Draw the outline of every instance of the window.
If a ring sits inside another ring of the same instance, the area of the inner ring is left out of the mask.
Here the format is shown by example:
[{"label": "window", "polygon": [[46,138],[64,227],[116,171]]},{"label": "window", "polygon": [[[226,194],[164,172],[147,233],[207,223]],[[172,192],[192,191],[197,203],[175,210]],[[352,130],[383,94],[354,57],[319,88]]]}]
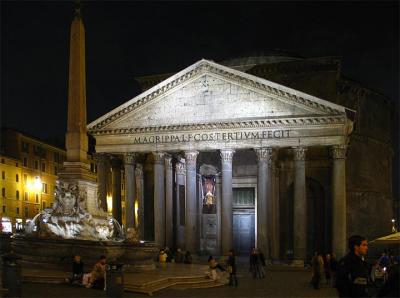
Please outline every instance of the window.
[{"label": "window", "polygon": [[36,203],[39,203],[39,195],[37,194],[35,194],[35,199]]},{"label": "window", "polygon": [[20,166],[18,165],[20,164],[16,163],[16,167]]},{"label": "window", "polygon": [[6,206],[3,205],[2,210],[3,213],[6,213]]},{"label": "window", "polygon": [[25,207],[24,212],[25,217],[28,217],[28,207]]},{"label": "window", "polygon": [[57,175],[58,173],[58,167],[56,166],[54,166],[54,175]]},{"label": "window", "polygon": [[25,156],[23,159],[23,166],[26,167],[28,166],[27,158]]},{"label": "window", "polygon": [[21,150],[26,153],[29,153],[29,144],[25,142],[22,142],[21,145]]},{"label": "window", "polygon": [[42,202],[43,208],[44,210],[46,207],[46,202],[44,201]]},{"label": "window", "polygon": [[17,190],[16,193],[16,199],[19,200],[19,190]]},{"label": "window", "polygon": [[58,152],[54,152],[53,154],[54,162],[59,163],[60,163],[60,156]]},{"label": "window", "polygon": [[28,201],[28,192],[25,192],[24,195],[24,200],[27,201]]},{"label": "window", "polygon": [[2,171],[2,178],[4,181],[5,177],[5,171]]},{"label": "window", "polygon": [[47,194],[48,192],[48,190],[47,183],[42,183],[42,192]]},{"label": "window", "polygon": [[23,177],[25,185],[26,183],[27,185],[27,174],[24,174]]},{"label": "window", "polygon": [[16,214],[19,214],[19,207],[16,207]]},{"label": "window", "polygon": [[19,176],[20,175],[16,174],[16,182],[19,182]]},{"label": "window", "polygon": [[34,163],[34,168],[38,170],[39,168],[39,163],[36,159]]},{"label": "window", "polygon": [[5,161],[3,157],[1,160],[1,164],[2,162],[4,165]]},{"label": "window", "polygon": [[5,197],[6,195],[6,191],[4,187],[2,189],[2,197]]},{"label": "window", "polygon": [[42,163],[41,167],[41,171],[45,172],[46,170],[46,164],[44,163]]}]

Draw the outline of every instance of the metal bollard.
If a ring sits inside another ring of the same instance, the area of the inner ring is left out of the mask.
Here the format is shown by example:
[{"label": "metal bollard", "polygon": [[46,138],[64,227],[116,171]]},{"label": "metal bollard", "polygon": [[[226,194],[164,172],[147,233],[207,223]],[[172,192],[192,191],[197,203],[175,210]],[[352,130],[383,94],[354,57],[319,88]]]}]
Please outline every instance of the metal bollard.
[{"label": "metal bollard", "polygon": [[6,296],[7,297],[21,297],[22,278],[21,273],[21,266],[17,262],[21,257],[13,253],[9,253],[2,256],[3,260],[2,284],[2,287],[8,290]]},{"label": "metal bollard", "polygon": [[121,263],[110,263],[107,265],[106,276],[106,297],[123,297],[124,288],[123,271],[123,264]]}]

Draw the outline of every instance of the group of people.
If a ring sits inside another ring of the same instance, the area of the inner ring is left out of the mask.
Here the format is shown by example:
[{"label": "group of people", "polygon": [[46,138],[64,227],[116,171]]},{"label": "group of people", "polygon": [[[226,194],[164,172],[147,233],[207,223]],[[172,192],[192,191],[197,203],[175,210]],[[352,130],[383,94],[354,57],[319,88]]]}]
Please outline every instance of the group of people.
[{"label": "group of people", "polygon": [[220,264],[217,261],[211,254],[208,259],[209,269],[208,275],[210,279],[215,280],[219,280],[220,278],[217,271],[218,268],[221,272],[225,272],[229,273],[229,283],[227,283],[231,286],[238,286],[238,282],[236,274],[237,269],[236,264],[236,257],[233,249],[232,248],[229,252],[228,258],[226,262],[226,266],[225,268]]},{"label": "group of people", "polygon": [[84,273],[84,264],[82,260],[80,255],[74,255],[72,263],[72,277],[67,281],[72,284],[87,286],[85,287],[89,288],[104,289],[105,287],[106,261],[106,256],[101,255],[89,273]]},{"label": "group of people", "polygon": [[192,264],[192,257],[190,251],[186,251],[185,253],[179,248],[178,247],[176,251],[172,251],[167,247],[164,248],[159,251],[158,260],[161,265],[163,265],[167,263],[173,262],[177,263]]},{"label": "group of people", "polygon": [[249,271],[250,271],[253,278],[254,279],[261,279],[265,278],[265,269],[264,269],[266,265],[265,258],[262,252],[260,252],[257,248],[253,247],[250,254],[250,258],[249,262],[250,264]]},{"label": "group of people", "polygon": [[323,256],[320,252],[315,252],[315,253],[311,261],[312,269],[312,277],[311,282],[314,288],[315,289],[319,289],[322,277],[325,276],[326,285],[334,287],[336,280],[336,274],[338,262],[334,253]]}]

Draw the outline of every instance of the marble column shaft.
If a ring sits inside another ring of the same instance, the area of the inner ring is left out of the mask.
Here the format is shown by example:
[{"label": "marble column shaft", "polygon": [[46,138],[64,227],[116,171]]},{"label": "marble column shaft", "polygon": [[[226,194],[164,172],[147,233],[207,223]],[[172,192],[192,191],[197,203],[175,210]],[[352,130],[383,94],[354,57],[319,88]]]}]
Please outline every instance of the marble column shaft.
[{"label": "marble column shaft", "polygon": [[271,249],[270,254],[271,258],[275,260],[279,259],[279,249],[280,245],[279,228],[279,211],[280,213],[279,204],[279,188],[278,184],[279,178],[278,180],[279,171],[276,165],[276,150],[273,155],[273,162],[270,169],[271,169],[271,207],[270,205],[271,210],[270,215],[271,213],[271,227],[270,231],[271,235],[270,240],[271,238],[271,243],[270,247]]},{"label": "marble column shaft", "polygon": [[135,217],[135,212],[134,207],[136,196],[136,190],[135,171],[134,173],[135,167],[135,163],[136,155],[133,153],[129,153],[124,156],[125,176],[125,223],[126,221],[125,227],[126,229],[131,228],[136,228],[135,223],[136,222]]},{"label": "marble column shaft", "polygon": [[185,244],[186,250],[188,250],[192,253],[196,252],[198,248],[197,243],[198,236],[197,223],[198,218],[197,213],[196,178],[196,162],[199,151],[185,151],[186,167],[186,215],[185,238]]},{"label": "marble column shaft", "polygon": [[269,249],[270,234],[269,236],[268,219],[267,217],[268,213],[269,202],[271,199],[271,170],[270,165],[272,161],[272,148],[268,147],[264,148],[260,148],[254,149],[257,155],[258,163],[257,195],[257,246],[260,251],[268,258],[270,254]]},{"label": "marble column shaft", "polygon": [[333,160],[332,179],[332,250],[339,258],[344,256],[346,252],[347,240],[347,229],[346,184],[346,154],[347,146],[343,145],[341,146],[335,146],[331,148],[331,152]]},{"label": "marble column shaft", "polygon": [[112,157],[111,161],[112,163],[112,214],[115,219],[122,225],[122,216],[121,195],[121,163],[120,159],[116,157]]},{"label": "marble column shaft", "polygon": [[100,202],[100,207],[103,211],[107,212],[107,171],[109,171],[109,167],[107,157],[105,154],[101,153],[97,153],[95,156],[97,163],[97,177],[98,191],[97,189],[98,198]]},{"label": "marble column shaft", "polygon": [[220,151],[222,170],[222,195],[221,218],[221,228],[222,232],[221,237],[222,250],[222,254],[225,254],[229,252],[229,250],[233,248],[233,225],[232,202],[233,197],[232,182],[232,162],[234,150],[230,149],[224,149]]},{"label": "marble column shaft", "polygon": [[159,152],[153,152],[154,158],[154,227],[155,243],[161,246],[161,247],[165,247],[165,192],[165,174],[164,159],[165,153]]},{"label": "marble column shaft", "polygon": [[304,261],[306,256],[307,240],[307,206],[306,187],[305,166],[305,162],[306,148],[302,147],[293,148],[295,164],[294,191],[293,207],[294,209],[293,215],[294,217],[293,221],[294,225],[293,230],[294,237],[293,241],[294,245],[294,259],[298,261]]},{"label": "marble column shaft", "polygon": [[138,217],[137,221],[138,225],[137,230],[139,238],[140,239],[144,239],[144,187],[143,172],[143,168],[142,164],[136,164],[135,173],[136,187],[136,191],[138,202],[138,208],[137,215]]},{"label": "marble column shaft", "polygon": [[[177,186],[176,205],[176,238],[177,248],[181,248],[185,247],[185,225],[181,223],[181,211],[185,212],[185,210],[181,210],[180,196],[181,196],[180,192],[181,190],[179,186],[181,185],[185,186],[185,178],[186,170],[185,163],[181,161],[176,163],[176,182]],[[183,197],[185,197],[185,193],[183,193]],[[182,214],[183,217],[185,217],[185,214]]]},{"label": "marble column shaft", "polygon": [[172,160],[171,156],[166,156],[165,159],[165,196],[166,228],[165,226],[166,232],[166,246],[172,249],[173,243],[173,187],[172,164]]}]

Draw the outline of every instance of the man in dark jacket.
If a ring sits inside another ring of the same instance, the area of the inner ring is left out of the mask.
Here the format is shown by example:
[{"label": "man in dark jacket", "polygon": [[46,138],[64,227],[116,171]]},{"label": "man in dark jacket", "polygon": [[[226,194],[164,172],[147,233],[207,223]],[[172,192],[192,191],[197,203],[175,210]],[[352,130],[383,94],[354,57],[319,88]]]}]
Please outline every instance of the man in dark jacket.
[{"label": "man in dark jacket", "polygon": [[368,275],[369,271],[366,263],[363,259],[363,256],[367,254],[368,248],[368,244],[366,238],[356,235],[349,237],[348,246],[350,252],[343,258],[339,262],[337,270],[337,289],[340,297],[368,297],[367,292]]}]

